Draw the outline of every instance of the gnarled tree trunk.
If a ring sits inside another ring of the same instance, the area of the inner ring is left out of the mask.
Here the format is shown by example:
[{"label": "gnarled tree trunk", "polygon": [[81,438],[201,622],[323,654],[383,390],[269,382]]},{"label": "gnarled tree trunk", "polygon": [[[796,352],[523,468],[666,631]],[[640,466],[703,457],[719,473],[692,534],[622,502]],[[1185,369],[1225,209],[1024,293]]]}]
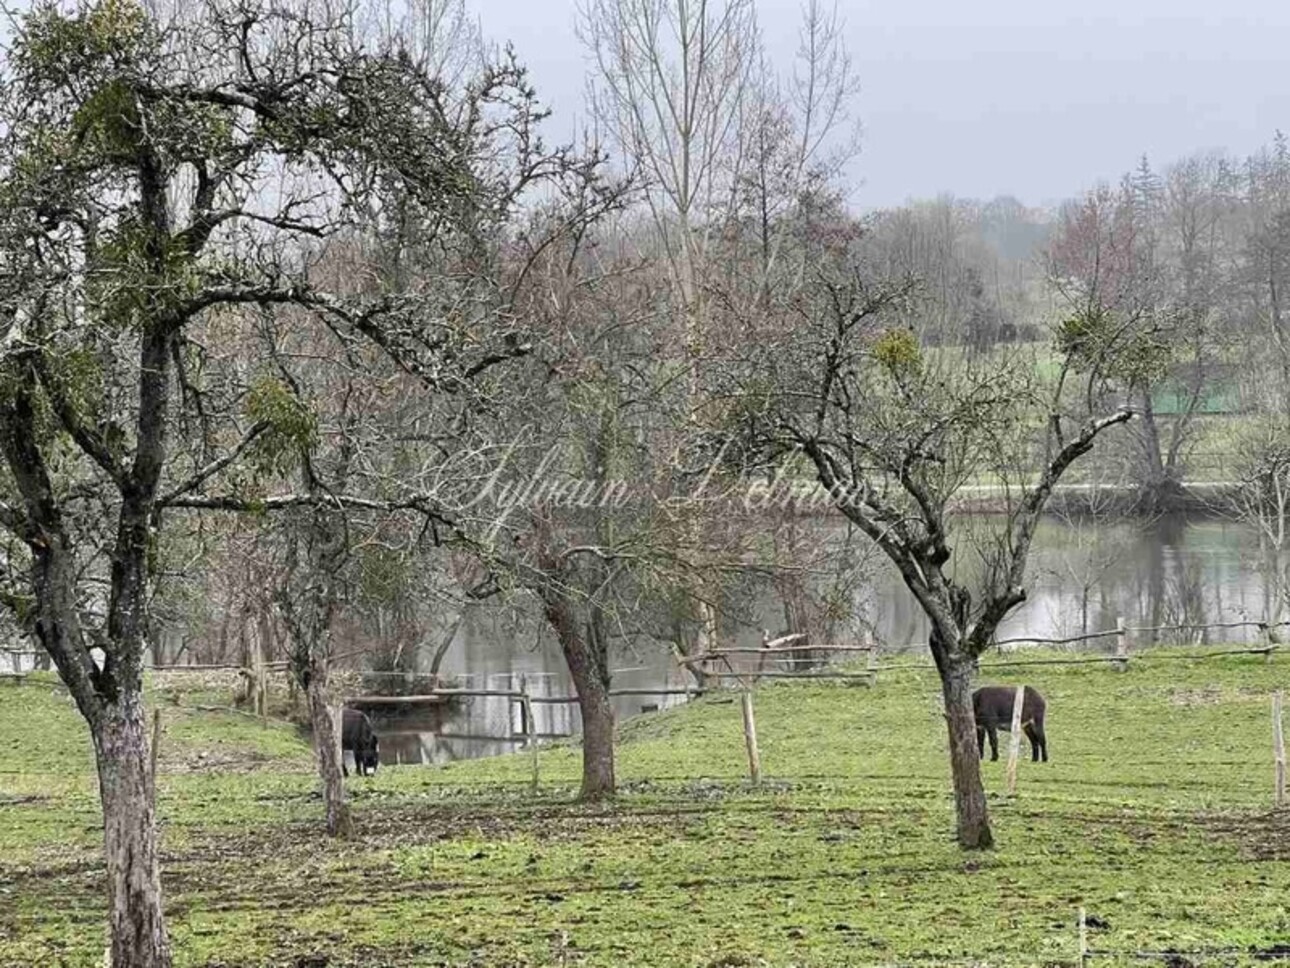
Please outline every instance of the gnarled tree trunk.
[{"label": "gnarled tree trunk", "polygon": [[[120,514],[116,551],[111,570],[111,594],[108,611],[109,659],[114,686],[103,690],[98,720],[90,723],[97,756],[104,821],[111,910],[113,962],[115,968],[158,968],[171,965],[171,955],[164,925],[157,846],[155,807],[155,782],[149,749],[146,711],[143,702],[143,660],[149,636],[149,555],[153,542],[151,497],[157,480],[150,476],[142,494],[126,494]],[[164,402],[153,402],[156,409],[164,414]],[[153,456],[141,450],[140,461]]]},{"label": "gnarled tree trunk", "polygon": [[155,817],[155,789],[149,754],[146,711],[137,693],[103,710],[92,732],[96,753],[104,823],[104,838],[109,890],[112,961],[114,968],[167,968],[171,963],[171,954],[163,918]]},{"label": "gnarled tree trunk", "polygon": [[614,752],[614,711],[609,693],[610,681],[607,664],[598,644],[579,630],[575,609],[565,596],[552,587],[543,591],[544,612],[558,639],[578,697],[583,729],[583,774],[580,799],[588,802],[612,797],[616,791]]},{"label": "gnarled tree trunk", "polygon": [[1166,464],[1160,432],[1149,391],[1143,389],[1140,393],[1140,419],[1137,427],[1138,441],[1141,452],[1139,479],[1138,509],[1144,514],[1165,514],[1179,509],[1185,499],[1185,493],[1176,463],[1177,450],[1170,448],[1171,460]]},{"label": "gnarled tree trunk", "polygon": [[352,831],[349,812],[346,806],[338,725],[332,718],[332,708],[336,701],[331,688],[333,629],[344,600],[343,573],[349,557],[348,526],[341,510],[329,505],[320,495],[321,486],[308,455],[302,455],[301,472],[306,487],[317,502],[306,516],[300,517],[287,537],[283,577],[273,596],[288,634],[291,676],[305,695],[314,742],[325,808],[326,828],[331,837],[348,837]]},{"label": "gnarled tree trunk", "polygon": [[142,651],[146,626],[141,583],[130,576],[143,574],[144,561],[119,561],[115,567],[111,625],[115,638],[108,644],[108,666],[99,671],[80,642],[83,634],[77,609],[75,560],[63,534],[51,527],[33,557],[33,581],[38,603],[36,634],[54,661],[87,723],[95,749],[104,826],[105,860],[108,880],[112,965],[116,968],[169,968],[172,962],[162,903],[156,824],[155,783],[149,751],[147,717],[142,696]]},{"label": "gnarled tree trunk", "polygon": [[960,656],[946,657],[940,669],[948,734],[957,823],[957,839],[961,847],[972,849],[985,849],[993,846],[993,838],[981,776],[972,694],[973,665],[971,660]]},{"label": "gnarled tree trunk", "polygon": [[578,684],[579,703],[583,726],[583,776],[580,796],[581,800],[597,800],[612,797],[616,791],[614,741],[615,716],[607,687],[597,682]]},{"label": "gnarled tree trunk", "polygon": [[327,833],[334,837],[349,837],[352,832],[352,820],[345,797],[340,738],[336,732],[338,725],[332,715],[333,706],[326,675],[315,672],[310,677],[306,692],[324,799]]}]

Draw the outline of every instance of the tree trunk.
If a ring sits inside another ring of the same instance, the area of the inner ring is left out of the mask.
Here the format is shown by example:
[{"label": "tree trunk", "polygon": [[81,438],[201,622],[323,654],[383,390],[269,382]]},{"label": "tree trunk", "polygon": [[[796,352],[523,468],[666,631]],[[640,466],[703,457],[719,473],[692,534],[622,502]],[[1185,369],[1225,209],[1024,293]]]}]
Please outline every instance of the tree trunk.
[{"label": "tree trunk", "polygon": [[[699,653],[698,636],[691,636],[688,614],[681,613],[681,606],[674,604],[672,622],[672,642],[674,651],[678,659],[690,658]],[[693,677],[696,687],[701,690],[706,689],[708,684],[708,677],[703,664],[696,663],[683,665],[683,671],[687,671]]]},{"label": "tree trunk", "polygon": [[55,664],[89,727],[95,750],[104,825],[105,860],[108,877],[112,962],[114,968],[169,968],[172,962],[162,904],[156,829],[155,792],[147,734],[147,719],[142,698],[142,645],[146,623],[138,601],[127,594],[137,583],[114,584],[113,604],[118,632],[125,637],[107,642],[106,667],[100,672],[82,643],[76,592],[76,562],[64,535],[52,530],[33,558],[33,583],[38,603],[36,635]]},{"label": "tree trunk", "polygon": [[340,738],[336,733],[337,726],[332,716],[332,706],[325,676],[314,673],[310,678],[306,692],[325,806],[327,831],[330,836],[344,838],[352,834],[352,822],[345,796]]},{"label": "tree trunk", "polygon": [[466,618],[466,611],[464,608],[442,638],[434,653],[428,671],[428,673],[436,687],[439,681],[439,673],[442,663],[455,639],[458,630]]},{"label": "tree trunk", "polygon": [[578,683],[579,703],[583,727],[583,775],[580,799],[588,802],[612,797],[616,790],[614,740],[615,716],[608,690],[595,684],[587,688]]},{"label": "tree trunk", "polygon": [[112,707],[105,707],[93,731],[103,812],[106,863],[108,872],[112,962],[113,968],[169,968],[171,953],[163,918],[155,820],[155,790],[148,749],[147,720],[140,697],[134,693]]},{"label": "tree trunk", "polygon": [[1141,401],[1138,425],[1139,445],[1141,449],[1142,463],[1139,473],[1139,511],[1149,514],[1164,514],[1176,509],[1183,503],[1185,495],[1175,467],[1166,466],[1162,453],[1162,444],[1159,428],[1155,416],[1150,393],[1144,389],[1140,395]]},{"label": "tree trunk", "polygon": [[609,678],[605,656],[598,651],[600,644],[580,632],[573,607],[558,591],[547,589],[543,594],[545,614],[559,641],[578,697],[583,729],[583,778],[579,799],[587,801],[611,798],[616,792],[614,754],[614,713],[609,692]]},{"label": "tree trunk", "polygon": [[986,849],[993,846],[993,837],[989,821],[986,800],[981,778],[972,695],[972,661],[966,658],[957,657],[947,659],[941,671],[949,743],[957,822],[957,838],[960,846],[969,849]]}]

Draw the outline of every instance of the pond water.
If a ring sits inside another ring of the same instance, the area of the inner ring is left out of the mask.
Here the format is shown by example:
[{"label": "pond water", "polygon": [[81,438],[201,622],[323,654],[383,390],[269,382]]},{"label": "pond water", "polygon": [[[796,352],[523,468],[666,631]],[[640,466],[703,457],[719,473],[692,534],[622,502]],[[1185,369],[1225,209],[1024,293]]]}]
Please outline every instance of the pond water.
[{"label": "pond water", "polygon": [[[1245,526],[1214,519],[1143,523],[1120,520],[1111,523],[1046,519],[1036,538],[1028,576],[1029,600],[1007,620],[998,637],[1059,638],[1114,628],[1121,616],[1130,627],[1257,621],[1268,615],[1267,584],[1262,573],[1257,535]],[[579,730],[577,705],[540,702],[541,698],[574,695],[555,639],[541,628],[514,624],[483,611],[463,621],[440,669],[471,689],[513,689],[523,680],[534,698],[535,727],[541,737],[568,736]],[[374,715],[384,761],[391,763],[435,763],[513,751],[522,746],[524,729],[519,704],[505,697],[476,697],[403,715]],[[913,599],[890,567],[874,559],[873,579],[856,604],[884,653],[925,651],[927,624]],[[684,690],[690,681],[663,645],[617,649],[612,658],[615,690]],[[779,635],[783,625],[781,604],[768,595],[745,626],[722,628],[722,645],[757,646],[764,627]],[[685,701],[685,696],[657,693],[614,697],[620,718]],[[1242,641],[1254,639],[1255,629],[1234,629],[1216,633],[1165,633],[1137,636],[1141,641]],[[1110,648],[1110,639],[1087,643],[1084,648]]]}]

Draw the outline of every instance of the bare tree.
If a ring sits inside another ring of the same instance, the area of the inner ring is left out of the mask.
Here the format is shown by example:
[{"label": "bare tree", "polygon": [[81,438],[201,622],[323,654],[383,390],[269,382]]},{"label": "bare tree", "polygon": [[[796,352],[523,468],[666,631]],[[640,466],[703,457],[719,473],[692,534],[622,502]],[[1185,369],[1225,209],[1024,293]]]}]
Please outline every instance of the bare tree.
[{"label": "bare tree", "polygon": [[[855,152],[857,131],[848,113],[856,85],[836,9],[816,0],[805,5],[799,47],[791,72],[782,77],[767,60],[750,0],[588,0],[580,8],[579,33],[593,58],[592,105],[600,129],[641,183],[639,197],[653,230],[646,248],[667,275],[667,297],[675,333],[667,358],[683,368],[685,380],[677,385],[675,443],[678,471],[671,491],[693,488],[708,463],[703,440],[723,418],[711,404],[711,389],[741,319],[768,303],[770,290],[800,286],[808,250],[792,241],[812,214],[806,204]],[[690,590],[698,627],[694,648],[701,650],[714,643],[718,630],[719,570],[708,569],[709,580]],[[692,502],[681,511],[692,519],[682,542],[697,551],[721,526],[704,516],[704,503]]]},{"label": "bare tree", "polygon": [[383,46],[399,46],[424,74],[438,78],[449,89],[457,89],[470,79],[487,61],[484,38],[477,22],[472,20],[464,0],[412,0],[406,3],[380,0],[363,5],[359,12],[366,18],[365,31]]},{"label": "bare tree", "polygon": [[650,274],[613,221],[607,221],[551,245],[531,264],[522,302],[536,347],[529,367],[512,375],[510,400],[491,415],[494,439],[507,441],[503,454],[481,449],[480,475],[497,474],[501,481],[470,514],[489,525],[474,539],[487,550],[497,592],[534,600],[559,645],[579,700],[583,733],[582,799],[601,799],[615,794],[614,713],[609,693],[611,646],[643,636],[656,599],[667,599],[681,577],[693,580],[680,563],[688,558],[680,527],[640,492],[656,487],[665,495],[670,476],[666,409],[667,389],[676,377],[654,365],[664,351],[666,324],[659,321]]},{"label": "bare tree", "polygon": [[1273,625],[1281,621],[1290,600],[1290,431],[1283,418],[1273,416],[1262,418],[1245,431],[1238,443],[1236,471],[1240,485],[1236,495],[1235,512],[1238,519],[1250,525],[1258,534],[1264,577],[1264,620]]},{"label": "bare tree", "polygon": [[1013,200],[1001,199],[985,204],[945,196],[871,214],[865,221],[866,233],[858,244],[869,262],[892,278],[910,274],[921,281],[918,311],[909,313],[904,320],[930,345],[962,345],[968,353],[989,353],[997,343],[1012,343],[1037,333],[1038,308],[1032,304],[1036,287],[1032,266],[1039,254],[1044,228],[1037,213],[1030,213]]},{"label": "bare tree", "polygon": [[1253,341],[1255,356],[1248,361],[1261,370],[1264,355],[1276,361],[1276,380],[1268,382],[1277,388],[1275,405],[1279,412],[1290,413],[1290,395],[1283,389],[1290,386],[1290,318],[1287,314],[1286,295],[1290,288],[1290,141],[1279,131],[1271,147],[1246,160],[1241,201],[1244,214],[1244,242],[1239,275],[1242,290],[1248,305],[1250,331],[1258,338]]},{"label": "bare tree", "polygon": [[[1085,354],[1084,363],[1129,391],[1141,416],[1131,434],[1141,510],[1151,513],[1173,510],[1181,501],[1187,460],[1195,440],[1197,420],[1213,387],[1221,340],[1217,229],[1231,175],[1219,160],[1188,159],[1171,169],[1163,181],[1144,158],[1137,171],[1125,176],[1118,191],[1103,187],[1066,206],[1049,253],[1050,281],[1071,312],[1066,333],[1077,341],[1096,332],[1099,347],[1135,343],[1136,352],[1094,359]],[[1111,358],[1132,367],[1114,374],[1106,367]],[[1166,413],[1156,412],[1167,396]]]},{"label": "bare tree", "polygon": [[[823,281],[813,299],[799,303],[796,323],[751,370],[777,373],[778,395],[750,419],[762,439],[782,451],[803,453],[837,508],[890,559],[931,623],[930,648],[941,677],[961,846],[985,848],[994,843],[979,771],[971,693],[976,660],[991,644],[998,625],[1025,597],[1025,569],[1036,526],[1055,485],[1074,461],[1090,451],[1099,433],[1130,418],[1128,410],[1073,420],[1066,413],[1063,380],[1046,389],[1033,381],[1033,360],[1021,358],[985,369],[926,356],[909,329],[883,326],[884,319],[910,292],[905,286],[868,286],[855,277],[843,282]],[[998,495],[1006,511],[996,523],[976,524],[950,514],[951,499],[966,481],[985,470],[1001,482]],[[967,551],[980,560],[974,576],[959,560]],[[1042,470],[1035,481],[1029,477],[1036,449]]]},{"label": "bare tree", "polygon": [[[621,152],[629,169],[642,171],[643,194],[670,282],[686,374],[685,428],[693,428],[700,412],[701,363],[705,353],[706,304],[703,283],[710,245],[721,228],[721,213],[728,211],[741,166],[739,128],[759,52],[754,4],[749,0],[589,0],[580,8],[579,31],[596,64],[591,97],[596,119]],[[701,643],[716,636],[716,617],[707,594],[697,594]]]}]

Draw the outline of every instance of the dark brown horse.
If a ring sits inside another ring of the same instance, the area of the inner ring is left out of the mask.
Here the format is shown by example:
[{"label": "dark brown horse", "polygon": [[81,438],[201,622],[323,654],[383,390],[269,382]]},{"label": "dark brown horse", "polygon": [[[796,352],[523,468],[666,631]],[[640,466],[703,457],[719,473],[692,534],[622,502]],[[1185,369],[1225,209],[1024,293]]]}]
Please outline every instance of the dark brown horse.
[{"label": "dark brown horse", "polygon": [[[997,735],[998,729],[1010,732],[1016,688],[1011,686],[986,686],[974,691],[973,700],[979,751],[983,759],[985,738],[989,738],[992,760],[998,760]],[[1040,692],[1027,685],[1024,689],[1021,726],[1031,745],[1033,761],[1048,761],[1048,750],[1044,726],[1046,703]]]},{"label": "dark brown horse", "polygon": [[348,771],[344,764],[343,752],[350,750],[353,754],[357,771],[360,776],[375,775],[379,762],[379,741],[367,715],[355,709],[345,708],[343,712],[342,737],[342,770],[347,777]]}]

